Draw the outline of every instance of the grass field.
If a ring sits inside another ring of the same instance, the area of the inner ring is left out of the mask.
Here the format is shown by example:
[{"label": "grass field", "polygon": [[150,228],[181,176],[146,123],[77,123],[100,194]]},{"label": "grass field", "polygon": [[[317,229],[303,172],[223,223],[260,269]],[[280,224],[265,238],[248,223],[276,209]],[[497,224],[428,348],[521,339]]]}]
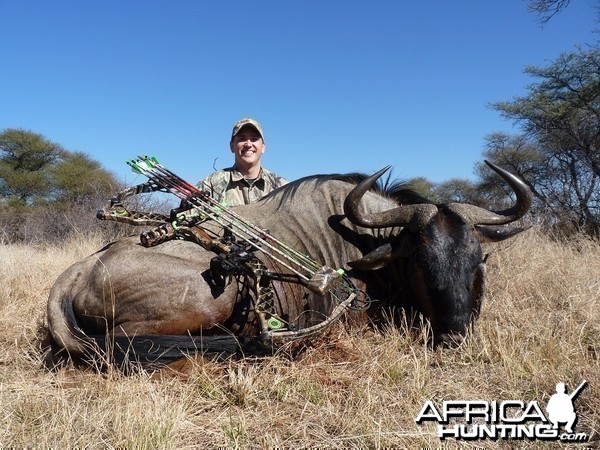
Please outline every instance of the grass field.
[{"label": "grass field", "polygon": [[42,369],[36,333],[44,314],[48,292],[54,280],[68,265],[103,245],[99,238],[81,237],[61,246],[0,245],[0,447],[75,448],[343,448],[561,448],[557,441],[478,440],[474,441],[439,440],[434,423],[415,424],[415,419],[427,399],[439,405],[443,400],[537,401],[543,411],[558,382],[566,382],[569,392],[584,379],[589,383],[574,403],[579,419],[575,431],[589,435],[593,440],[576,448],[599,446],[600,418],[600,244],[582,238],[568,243],[554,242],[533,229],[514,239],[485,249],[492,252],[488,263],[488,291],[475,332],[459,349],[430,350],[421,344],[420,336],[400,330],[348,330],[339,326],[294,359],[285,355],[224,362],[190,360],[179,374],[174,370],[125,376],[115,370],[102,374],[69,368],[50,373]]}]

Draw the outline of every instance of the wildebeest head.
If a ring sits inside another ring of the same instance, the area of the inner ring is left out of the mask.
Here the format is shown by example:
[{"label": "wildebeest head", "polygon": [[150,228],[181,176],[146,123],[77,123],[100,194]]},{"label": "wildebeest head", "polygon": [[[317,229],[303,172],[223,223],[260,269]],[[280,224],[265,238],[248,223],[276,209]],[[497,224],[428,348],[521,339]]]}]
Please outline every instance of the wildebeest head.
[{"label": "wildebeest head", "polygon": [[403,284],[407,286],[413,301],[430,321],[433,331],[435,344],[449,344],[461,341],[474,318],[478,316],[483,299],[485,279],[485,258],[481,246],[482,242],[497,242],[513,236],[527,228],[508,226],[501,226],[515,221],[524,216],[531,205],[532,195],[527,186],[512,174],[486,161],[513,189],[517,198],[514,206],[506,210],[494,212],[470,204],[452,203],[435,205],[425,203],[404,205],[382,212],[364,215],[358,208],[363,195],[389,167],[382,170],[367,178],[353,189],[344,202],[344,213],[353,224],[368,228],[403,227],[402,232],[390,241],[348,265],[360,270],[376,270],[399,260],[397,274],[405,279]]}]

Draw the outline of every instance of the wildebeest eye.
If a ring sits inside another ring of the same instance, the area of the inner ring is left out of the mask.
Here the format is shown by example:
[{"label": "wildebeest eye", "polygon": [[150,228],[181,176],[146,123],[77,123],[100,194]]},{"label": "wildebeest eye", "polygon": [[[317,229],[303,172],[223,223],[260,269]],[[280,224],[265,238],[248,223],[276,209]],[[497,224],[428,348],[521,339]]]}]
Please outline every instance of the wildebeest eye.
[{"label": "wildebeest eye", "polygon": [[485,264],[487,263],[487,260],[489,256],[489,254],[485,254],[482,260],[482,263]]}]

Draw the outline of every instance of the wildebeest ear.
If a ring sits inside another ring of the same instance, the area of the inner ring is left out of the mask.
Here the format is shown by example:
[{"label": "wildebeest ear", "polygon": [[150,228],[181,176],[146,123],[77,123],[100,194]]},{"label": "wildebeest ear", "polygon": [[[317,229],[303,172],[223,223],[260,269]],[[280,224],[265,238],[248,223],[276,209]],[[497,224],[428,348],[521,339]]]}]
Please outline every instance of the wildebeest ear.
[{"label": "wildebeest ear", "polygon": [[403,243],[392,245],[391,243],[387,243],[376,248],[358,260],[348,262],[347,264],[354,269],[363,270],[376,270],[382,268],[392,260],[403,256],[406,252],[406,247]]},{"label": "wildebeest ear", "polygon": [[383,267],[385,265],[392,259],[392,246],[388,243],[387,243],[373,250],[358,260],[348,262],[347,264],[354,269],[365,270],[376,270]]},{"label": "wildebeest ear", "polygon": [[475,227],[477,231],[481,237],[480,241],[485,242],[499,242],[506,239],[510,238],[524,231],[528,230],[532,226],[521,227],[499,226],[480,226],[476,225]]}]

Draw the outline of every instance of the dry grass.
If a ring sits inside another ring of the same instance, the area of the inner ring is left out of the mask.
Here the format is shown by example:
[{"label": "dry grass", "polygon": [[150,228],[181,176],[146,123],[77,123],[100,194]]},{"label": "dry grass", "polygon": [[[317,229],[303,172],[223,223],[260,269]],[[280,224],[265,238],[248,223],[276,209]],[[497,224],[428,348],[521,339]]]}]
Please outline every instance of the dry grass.
[{"label": "dry grass", "polygon": [[124,376],[116,372],[101,374],[65,369],[51,374],[43,370],[35,339],[37,326],[44,313],[47,294],[54,279],[71,263],[101,246],[100,239],[79,239],[61,247],[0,246],[0,447],[109,448],[245,448],[352,447],[375,448],[463,447],[498,448],[557,448],[557,442],[488,441],[462,442],[438,440],[432,424],[416,425],[414,419],[426,400],[536,400],[544,407],[558,380],[572,388],[584,378],[590,383],[575,403],[579,417],[577,431],[597,435],[600,422],[600,244],[583,239],[567,244],[553,242],[532,230],[510,242],[494,246],[489,265],[488,296],[474,336],[457,350],[429,350],[418,343],[419,338],[394,329],[383,332],[338,329],[293,360],[284,356],[220,363],[190,359],[184,376],[172,376],[173,372]]}]

